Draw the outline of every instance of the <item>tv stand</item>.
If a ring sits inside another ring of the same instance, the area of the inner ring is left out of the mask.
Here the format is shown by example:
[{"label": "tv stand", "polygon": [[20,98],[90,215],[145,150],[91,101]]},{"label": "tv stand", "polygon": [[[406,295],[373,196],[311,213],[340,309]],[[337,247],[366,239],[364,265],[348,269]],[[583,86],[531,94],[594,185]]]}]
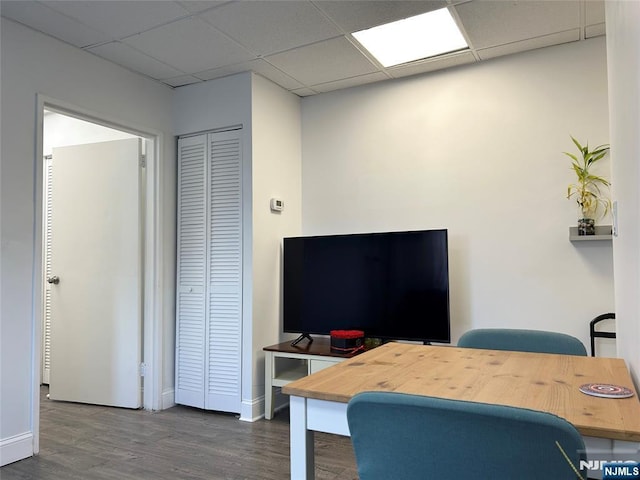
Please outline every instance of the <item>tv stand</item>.
[{"label": "tv stand", "polygon": [[352,357],[357,354],[345,354],[331,352],[330,338],[318,337],[315,341],[300,345],[294,345],[289,341],[263,348],[265,355],[265,419],[269,420],[273,417],[274,405],[274,391],[276,387],[281,387],[289,383],[334,365],[344,360]]},{"label": "tv stand", "polygon": [[308,339],[308,344],[310,344],[314,341],[312,337],[308,334],[306,333],[302,333],[298,338],[291,342],[291,346],[295,346],[303,340],[306,339]]}]

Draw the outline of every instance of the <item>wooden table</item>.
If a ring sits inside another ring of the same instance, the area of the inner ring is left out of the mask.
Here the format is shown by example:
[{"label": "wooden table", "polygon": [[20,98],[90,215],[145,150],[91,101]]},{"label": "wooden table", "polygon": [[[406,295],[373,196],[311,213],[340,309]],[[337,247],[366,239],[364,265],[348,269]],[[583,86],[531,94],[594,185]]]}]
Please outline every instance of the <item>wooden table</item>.
[{"label": "wooden table", "polygon": [[578,390],[580,385],[588,383],[608,383],[626,386],[635,391],[628,369],[622,359],[531,353],[389,343],[324,370],[286,385],[282,392],[290,395],[291,479],[314,479],[313,431],[349,435],[346,414],[347,403],[352,396],[362,391],[388,391],[521,407],[553,413],[571,422],[583,435],[588,450],[593,449],[613,451],[621,447],[630,447],[637,452],[640,439],[640,404],[637,396],[625,399],[607,399],[585,395]]}]

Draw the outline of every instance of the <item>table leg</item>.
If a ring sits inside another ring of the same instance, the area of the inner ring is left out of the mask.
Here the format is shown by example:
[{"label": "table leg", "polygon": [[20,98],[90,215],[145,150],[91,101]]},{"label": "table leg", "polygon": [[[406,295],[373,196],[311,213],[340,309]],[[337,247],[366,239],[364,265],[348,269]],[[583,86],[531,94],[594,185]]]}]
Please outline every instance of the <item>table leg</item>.
[{"label": "table leg", "polygon": [[291,473],[291,480],[314,480],[315,476],[314,453],[314,435],[313,431],[307,429],[307,399],[303,397],[290,396],[290,451]]},{"label": "table leg", "polygon": [[274,402],[272,381],[274,372],[273,371],[273,352],[265,352],[265,419],[270,420],[273,418],[273,402]]}]

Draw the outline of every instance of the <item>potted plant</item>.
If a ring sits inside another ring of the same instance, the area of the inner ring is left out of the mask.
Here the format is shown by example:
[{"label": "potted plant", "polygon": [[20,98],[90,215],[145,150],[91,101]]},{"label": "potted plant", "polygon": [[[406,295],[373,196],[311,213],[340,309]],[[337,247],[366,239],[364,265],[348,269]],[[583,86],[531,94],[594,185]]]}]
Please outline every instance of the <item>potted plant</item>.
[{"label": "potted plant", "polygon": [[569,184],[567,192],[567,199],[574,197],[581,211],[581,217],[578,221],[578,235],[595,235],[595,220],[598,210],[602,211],[602,216],[606,215],[611,207],[611,200],[603,194],[603,187],[610,187],[610,182],[603,177],[593,174],[591,170],[594,164],[606,156],[610,148],[608,144],[599,145],[590,151],[588,144],[583,146],[571,135],[573,142],[580,152],[579,155],[563,152],[572,159],[572,167],[577,176],[577,183]]}]

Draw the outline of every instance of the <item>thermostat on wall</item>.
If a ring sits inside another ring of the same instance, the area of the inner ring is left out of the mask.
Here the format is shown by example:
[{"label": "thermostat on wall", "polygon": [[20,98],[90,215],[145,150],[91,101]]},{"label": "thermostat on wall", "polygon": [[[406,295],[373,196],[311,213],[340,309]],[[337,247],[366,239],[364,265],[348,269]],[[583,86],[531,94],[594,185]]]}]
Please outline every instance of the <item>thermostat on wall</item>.
[{"label": "thermostat on wall", "polygon": [[282,211],[284,207],[284,203],[281,199],[275,198],[271,198],[270,203],[270,207],[272,211],[276,212],[280,212]]}]

